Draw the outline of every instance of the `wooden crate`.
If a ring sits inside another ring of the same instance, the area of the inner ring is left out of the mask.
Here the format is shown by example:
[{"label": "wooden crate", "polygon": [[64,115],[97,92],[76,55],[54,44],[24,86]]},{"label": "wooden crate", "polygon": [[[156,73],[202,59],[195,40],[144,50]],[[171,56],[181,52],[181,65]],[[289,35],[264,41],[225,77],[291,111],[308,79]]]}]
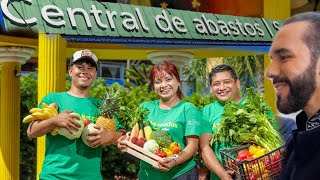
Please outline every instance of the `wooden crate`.
[{"label": "wooden crate", "polygon": [[127,140],[123,141],[127,144],[127,153],[128,153],[152,165],[153,166],[157,167],[158,165],[157,161],[161,159],[163,159],[162,158],[158,156],[153,153],[149,152]]}]

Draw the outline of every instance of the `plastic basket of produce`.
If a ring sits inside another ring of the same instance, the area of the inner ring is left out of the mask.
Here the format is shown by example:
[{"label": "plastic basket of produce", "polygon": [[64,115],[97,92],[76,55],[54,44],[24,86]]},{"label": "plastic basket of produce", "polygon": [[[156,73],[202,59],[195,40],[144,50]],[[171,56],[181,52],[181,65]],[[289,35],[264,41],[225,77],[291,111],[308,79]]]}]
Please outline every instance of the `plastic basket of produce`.
[{"label": "plastic basket of produce", "polygon": [[270,180],[279,179],[282,168],[285,164],[284,159],[286,154],[285,152],[284,145],[267,153],[265,149],[254,145],[249,144],[243,145],[238,147],[227,150],[227,149],[220,151],[223,165],[226,169],[235,171],[235,179],[248,180]]}]

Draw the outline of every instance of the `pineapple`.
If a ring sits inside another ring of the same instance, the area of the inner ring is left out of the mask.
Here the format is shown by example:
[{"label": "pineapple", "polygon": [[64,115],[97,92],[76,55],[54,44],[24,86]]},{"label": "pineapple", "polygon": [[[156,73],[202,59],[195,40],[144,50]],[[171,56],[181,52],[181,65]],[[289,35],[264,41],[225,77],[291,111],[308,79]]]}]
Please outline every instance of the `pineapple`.
[{"label": "pineapple", "polygon": [[120,97],[119,96],[119,91],[118,89],[115,93],[113,89],[109,90],[111,91],[106,90],[106,94],[104,98],[103,97],[102,102],[99,108],[100,112],[100,116],[97,118],[96,123],[97,125],[101,125],[103,127],[108,131],[115,132],[116,130],[116,123],[113,117],[118,111],[120,107],[119,104]]}]

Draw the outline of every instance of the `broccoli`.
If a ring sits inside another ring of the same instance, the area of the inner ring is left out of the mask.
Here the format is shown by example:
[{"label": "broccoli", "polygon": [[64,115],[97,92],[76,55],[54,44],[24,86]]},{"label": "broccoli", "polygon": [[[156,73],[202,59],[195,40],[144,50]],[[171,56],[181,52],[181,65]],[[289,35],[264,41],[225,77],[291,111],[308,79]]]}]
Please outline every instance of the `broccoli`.
[{"label": "broccoli", "polygon": [[152,132],[151,139],[155,140],[159,145],[159,146],[164,148],[168,148],[172,142],[171,137],[166,131],[162,130],[156,130]]}]

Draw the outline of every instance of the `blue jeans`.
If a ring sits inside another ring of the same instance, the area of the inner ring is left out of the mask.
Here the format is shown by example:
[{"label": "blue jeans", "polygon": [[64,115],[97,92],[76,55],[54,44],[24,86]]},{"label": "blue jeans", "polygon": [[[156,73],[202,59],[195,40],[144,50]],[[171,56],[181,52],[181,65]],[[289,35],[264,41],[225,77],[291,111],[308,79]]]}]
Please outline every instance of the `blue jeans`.
[{"label": "blue jeans", "polygon": [[180,176],[179,176],[173,180],[198,180],[198,173],[196,167],[195,167],[191,169],[187,172]]}]

